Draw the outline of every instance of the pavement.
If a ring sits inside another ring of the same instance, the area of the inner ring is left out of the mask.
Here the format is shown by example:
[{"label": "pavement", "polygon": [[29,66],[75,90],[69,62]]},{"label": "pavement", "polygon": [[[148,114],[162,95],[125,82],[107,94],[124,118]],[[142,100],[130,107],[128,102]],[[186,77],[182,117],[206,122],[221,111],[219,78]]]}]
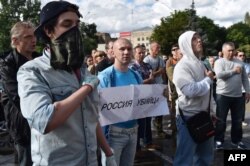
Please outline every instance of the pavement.
[{"label": "pavement", "polygon": [[[161,148],[161,150],[147,149],[142,149],[141,153],[136,155],[134,166],[172,166],[175,150],[174,138],[169,139],[163,138],[156,138],[155,135],[155,130],[156,129],[152,128],[153,132],[153,143],[159,145]],[[249,103],[247,106],[246,116],[246,120],[245,120],[249,125],[244,127],[243,128],[243,141],[250,150],[250,105]],[[14,152],[10,154],[4,155],[0,155],[0,166],[16,166],[18,165],[13,162],[15,161],[15,157]],[[225,149],[231,149],[230,143],[231,141],[230,136],[231,122],[231,118],[230,114],[229,114],[227,122],[227,127],[225,137]],[[223,160],[224,151],[215,151],[214,160],[212,165],[215,166],[222,166],[224,165]],[[167,127],[169,117],[168,119],[167,115],[164,119],[164,131],[169,133],[170,131]],[[0,142],[2,138],[3,137],[0,137]]]},{"label": "pavement", "polygon": [[[144,157],[137,157],[135,160],[135,166],[172,166],[175,152],[174,139],[158,139],[154,137],[153,142],[154,140],[154,144],[156,144],[163,148],[161,149],[163,150],[146,150],[145,155]],[[250,104],[247,104],[245,119],[245,122],[249,123],[248,124],[248,125],[243,127],[243,137],[242,142],[244,142],[248,149],[249,151],[250,149]],[[231,114],[229,113],[227,120],[227,126],[225,136],[224,149],[228,150],[232,150],[231,143],[231,138],[230,134],[231,128]],[[224,152],[223,150],[217,151],[215,149],[214,160],[211,166],[224,166]],[[169,132],[169,131],[166,126],[168,126],[166,124],[169,118],[165,118],[164,121],[165,125],[164,126],[164,130],[165,132]],[[155,133],[155,131],[152,132]]]}]

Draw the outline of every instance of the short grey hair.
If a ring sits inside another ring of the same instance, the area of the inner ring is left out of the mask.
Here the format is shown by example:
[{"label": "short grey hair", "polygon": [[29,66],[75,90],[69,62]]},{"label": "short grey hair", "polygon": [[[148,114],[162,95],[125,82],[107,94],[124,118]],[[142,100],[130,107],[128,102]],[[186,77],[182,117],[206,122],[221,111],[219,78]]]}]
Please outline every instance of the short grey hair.
[{"label": "short grey hair", "polygon": [[222,47],[223,50],[226,46],[230,46],[234,48],[235,48],[235,44],[232,42],[225,42]]},{"label": "short grey hair", "polygon": [[154,41],[153,40],[150,44],[150,50],[152,50],[153,46],[153,45],[158,44],[156,45],[160,46],[158,42]]},{"label": "short grey hair", "polygon": [[35,29],[35,27],[31,22],[27,21],[20,21],[18,22],[12,27],[10,31],[11,41],[11,47],[14,48],[16,47],[13,42],[12,38],[17,38],[21,37],[22,34],[24,29],[28,29],[31,28]]}]

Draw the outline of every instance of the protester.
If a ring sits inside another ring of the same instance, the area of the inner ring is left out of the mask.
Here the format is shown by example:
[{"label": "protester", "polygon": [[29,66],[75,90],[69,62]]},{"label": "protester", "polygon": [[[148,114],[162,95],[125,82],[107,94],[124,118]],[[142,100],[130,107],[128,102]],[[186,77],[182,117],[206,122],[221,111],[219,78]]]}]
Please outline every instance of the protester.
[{"label": "protester", "polygon": [[92,64],[93,66],[93,57],[91,55],[87,55],[84,59],[86,59],[84,61],[87,67],[91,66]]},{"label": "protester", "polygon": [[[175,85],[178,94],[178,98],[177,107],[182,110],[185,120],[202,111],[207,111],[210,99],[209,100],[210,92],[210,86],[212,83],[213,75],[211,71],[207,71],[204,65],[200,59],[203,53],[203,50],[201,38],[196,32],[192,31],[188,31],[179,36],[178,43],[183,57],[177,64],[174,70],[173,81]],[[202,143],[196,143],[192,138],[178,110],[177,113],[176,123],[177,127],[177,146],[176,153],[174,159],[174,166],[186,165],[188,166],[195,165],[204,166],[208,166],[212,164],[213,158],[213,137],[209,138],[209,139]]]},{"label": "protester", "polygon": [[216,100],[216,81],[217,83],[216,75],[214,71],[214,66],[215,62],[217,59],[213,56],[209,56],[208,59],[207,68],[211,71],[212,71],[214,75],[213,86],[212,85],[213,89],[213,95],[215,102]]},{"label": "protester", "polygon": [[216,124],[215,149],[223,149],[224,138],[225,134],[227,116],[230,109],[232,122],[231,125],[231,135],[232,147],[238,149],[247,149],[246,145],[242,141],[242,125],[243,109],[244,105],[242,103],[243,99],[242,90],[242,86],[244,87],[246,100],[249,100],[250,96],[249,93],[250,93],[248,77],[245,70],[244,71],[244,66],[243,62],[235,58],[234,59],[235,49],[234,43],[230,42],[227,42],[222,45],[223,58],[218,59],[215,63],[214,70],[216,74],[217,80],[216,93],[217,101],[217,110],[216,114],[219,120]]},{"label": "protester", "polygon": [[[142,46],[138,45],[134,48],[134,60],[135,60],[130,66],[131,69],[138,72],[141,76],[143,80],[143,84],[150,84],[154,83],[154,77],[152,73],[152,67],[148,64],[142,61],[145,55],[145,51],[144,51]],[[138,130],[137,149],[138,155],[141,150],[140,139],[142,139],[143,146],[148,149],[159,149],[160,147],[154,144],[153,145],[152,138],[151,121],[151,117],[145,117],[147,118],[138,119],[138,126],[139,124]]]},{"label": "protester", "polygon": [[[157,42],[152,42],[150,45],[150,51],[151,54],[145,57],[143,61],[146,63],[150,64],[153,70],[153,75],[155,79],[155,84],[163,84],[165,80],[164,81],[163,74],[165,74],[165,64],[162,58],[159,56],[160,46]],[[163,130],[163,116],[157,116],[153,121],[154,126],[156,127],[157,133],[156,133],[158,137],[165,137],[166,135],[166,134]]]},{"label": "protester", "polygon": [[218,59],[223,58],[223,54],[222,51],[219,51],[218,54],[218,58],[220,58]]},{"label": "protester", "polygon": [[162,58],[165,64],[166,64],[167,60],[168,60],[168,56],[166,55],[162,55]]},{"label": "protester", "polygon": [[[249,64],[245,62],[246,58],[245,53],[242,51],[237,51],[236,58],[243,62],[244,64],[244,68],[246,72],[248,79],[249,81],[250,79],[250,66]],[[242,126],[247,126],[248,124],[245,120],[246,102],[247,103],[246,99],[245,98],[245,92],[244,88],[242,88],[242,92],[243,98],[242,102],[243,108],[243,114],[242,118],[243,118],[242,122]]]},{"label": "protester", "polygon": [[[128,67],[130,62],[131,62],[133,50],[132,49],[132,45],[130,41],[124,38],[119,38],[114,42],[113,49],[115,61],[113,65],[107,68],[98,74],[98,77],[100,81],[99,87],[101,88],[116,87],[120,86],[124,86],[134,84],[142,84],[142,79],[139,74],[132,70]],[[109,144],[114,151],[116,162],[119,166],[133,166],[136,149],[137,139],[137,130],[138,126],[137,124],[137,120],[129,120],[129,121],[113,124],[106,127],[106,132]]]},{"label": "protester", "polygon": [[113,52],[113,41],[109,41],[106,45],[105,47],[106,51],[107,57],[105,57],[102,61],[97,64],[96,68],[98,72],[100,72],[107,68],[108,67],[112,65],[113,65],[114,61]]},{"label": "protester", "polygon": [[18,93],[20,97],[21,110],[23,115],[28,121],[31,131],[31,138],[32,158],[34,165],[97,165],[97,158],[96,154],[98,142],[107,156],[107,165],[116,165],[112,152],[107,143],[98,122],[97,99],[96,87],[99,81],[96,76],[91,75],[83,66],[83,45],[80,32],[78,26],[81,16],[76,5],[70,3],[65,1],[53,1],[46,4],[42,9],[40,15],[40,25],[35,31],[36,35],[47,43],[47,47],[43,50],[43,56],[30,61],[23,65],[19,70],[17,75],[18,85]]},{"label": "protester", "polygon": [[32,23],[28,22],[21,21],[16,23],[12,28],[10,32],[11,40],[11,45],[13,49],[5,58],[0,61],[0,73],[1,73],[4,90],[2,94],[2,101],[4,109],[6,119],[7,123],[7,127],[14,141],[15,146],[18,156],[18,161],[21,166],[27,166],[32,165],[31,154],[30,129],[27,120],[23,116],[20,109],[20,100],[18,95],[17,78],[16,78],[18,70],[23,64],[32,59],[39,56],[35,51],[36,43],[36,38],[34,34],[35,29]]},{"label": "protester", "polygon": [[91,54],[93,60],[93,64],[89,66],[88,65],[88,70],[89,70],[91,74],[95,75],[96,68],[97,62],[96,64],[95,56],[94,55],[97,50],[96,49],[92,49]]},{"label": "protester", "polygon": [[90,73],[94,75],[97,75],[98,73],[98,68],[97,67],[99,63],[103,61],[106,57],[106,55],[104,51],[100,51],[99,50],[95,51],[95,52],[93,56],[94,59],[92,60],[96,63],[92,65],[94,66],[90,69]]},{"label": "protester", "polygon": [[178,62],[182,57],[182,55],[180,52],[180,50],[178,44],[174,44],[171,49],[172,56],[167,60],[166,65],[166,71],[168,78],[168,89],[170,105],[170,117],[171,122],[170,127],[172,130],[172,136],[175,136],[176,134],[176,107],[176,101],[178,97],[175,86],[173,82],[173,76],[174,68]]}]

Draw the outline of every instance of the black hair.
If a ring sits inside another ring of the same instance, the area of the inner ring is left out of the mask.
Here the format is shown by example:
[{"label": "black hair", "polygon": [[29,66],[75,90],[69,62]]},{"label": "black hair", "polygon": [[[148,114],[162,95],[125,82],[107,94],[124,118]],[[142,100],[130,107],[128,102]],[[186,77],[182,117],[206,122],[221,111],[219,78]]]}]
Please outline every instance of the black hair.
[{"label": "black hair", "polygon": [[171,49],[176,47],[179,48],[179,45],[176,43],[172,45]]}]

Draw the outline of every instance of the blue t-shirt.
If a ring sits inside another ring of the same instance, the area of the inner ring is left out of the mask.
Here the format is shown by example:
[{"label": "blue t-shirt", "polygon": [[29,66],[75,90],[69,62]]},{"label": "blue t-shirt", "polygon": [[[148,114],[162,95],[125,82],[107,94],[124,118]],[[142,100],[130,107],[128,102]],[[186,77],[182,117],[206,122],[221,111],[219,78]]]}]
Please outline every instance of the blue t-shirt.
[{"label": "blue t-shirt", "polygon": [[[115,87],[122,86],[132,85],[139,84],[135,76],[135,72],[134,74],[131,70],[129,70],[126,72],[121,72],[117,70],[114,67],[114,73],[113,84]],[[137,120],[128,120],[130,121],[122,122],[114,124],[112,125],[122,128],[130,128],[134,127],[137,123]]]},{"label": "blue t-shirt", "polygon": [[[113,65],[102,71],[103,72],[98,73],[98,77],[100,81],[98,88],[116,87],[120,86],[124,86],[142,84],[143,82],[143,81],[141,77],[138,72],[131,70],[133,69],[128,69],[128,71],[124,72],[119,71],[115,69]],[[137,124],[137,120],[132,120],[128,121],[119,123],[113,124],[112,125],[122,128],[131,128],[135,126]]]}]

